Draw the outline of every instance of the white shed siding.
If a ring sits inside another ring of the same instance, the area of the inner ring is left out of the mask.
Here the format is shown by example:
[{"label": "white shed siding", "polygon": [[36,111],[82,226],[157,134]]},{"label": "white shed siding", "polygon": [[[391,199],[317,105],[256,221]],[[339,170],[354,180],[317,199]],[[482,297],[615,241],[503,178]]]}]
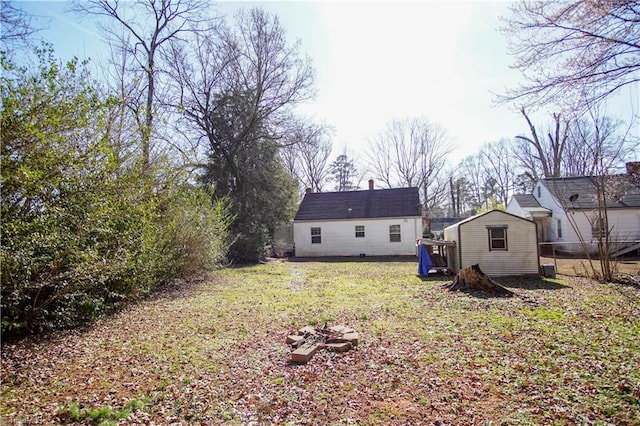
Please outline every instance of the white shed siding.
[{"label": "white shed siding", "polygon": [[[492,211],[445,229],[445,239],[457,243],[457,255],[455,261],[455,271],[475,264],[479,265],[483,272],[491,276],[539,274],[539,262],[537,245],[536,226],[533,222],[499,211]],[[489,250],[488,225],[507,225],[507,250]]]},{"label": "white shed siding", "polygon": [[[332,256],[358,256],[362,254],[369,256],[408,255],[414,255],[416,251],[415,243],[416,239],[421,238],[421,227],[422,221],[420,217],[406,217],[404,218],[365,219],[356,219],[332,221],[298,221],[294,223],[295,255],[301,257]],[[401,242],[389,242],[389,225],[400,225],[401,237]],[[311,227],[321,227],[321,244],[315,244],[311,243]],[[356,225],[363,225],[365,229],[365,238],[355,237],[355,229]]]}]

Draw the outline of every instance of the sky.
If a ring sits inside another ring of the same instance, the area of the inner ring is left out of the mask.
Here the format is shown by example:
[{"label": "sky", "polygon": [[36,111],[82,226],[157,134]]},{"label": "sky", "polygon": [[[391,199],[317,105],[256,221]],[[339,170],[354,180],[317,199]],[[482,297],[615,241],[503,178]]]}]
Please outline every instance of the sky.
[{"label": "sky", "polygon": [[[334,1],[267,1],[256,3],[240,1],[214,3],[219,13],[232,15],[236,9],[258,5],[278,16],[290,42],[300,41],[301,52],[311,58],[316,74],[316,97],[298,109],[301,113],[334,128],[332,158],[344,151],[358,162],[367,148],[369,140],[376,137],[392,119],[420,117],[441,125],[457,148],[450,153],[448,160],[453,167],[465,157],[476,153],[483,144],[528,133],[528,127],[520,113],[511,105],[495,105],[496,95],[520,82],[520,73],[510,68],[513,59],[507,55],[507,41],[498,30],[502,23],[498,17],[508,15],[508,3],[503,1],[439,1],[417,0],[405,2]],[[52,42],[58,56],[62,59],[73,57],[98,59],[107,52],[91,20],[66,12],[69,3],[19,1],[22,8],[48,21],[48,29],[41,35]],[[608,110],[609,114],[627,119],[633,109],[638,114],[638,96],[622,94],[616,105]],[[541,129],[551,122],[550,116],[542,113],[533,119]]]}]

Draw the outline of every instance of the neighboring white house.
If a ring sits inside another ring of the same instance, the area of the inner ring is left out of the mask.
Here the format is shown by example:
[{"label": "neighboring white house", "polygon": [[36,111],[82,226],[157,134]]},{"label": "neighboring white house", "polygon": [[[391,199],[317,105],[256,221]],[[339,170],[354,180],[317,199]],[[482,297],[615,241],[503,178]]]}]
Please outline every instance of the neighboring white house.
[{"label": "neighboring white house", "polygon": [[549,178],[540,180],[535,186],[531,194],[515,194],[507,205],[506,211],[527,219],[535,221],[538,225],[539,241],[553,243],[556,250],[572,253],[582,253],[587,248],[593,252],[597,251],[597,239],[605,230],[604,224],[599,220],[596,184],[603,183],[609,196],[606,205],[609,236],[615,250],[621,254],[626,249],[637,248],[640,244],[640,175],[637,171],[640,167],[640,163],[627,163],[627,173],[602,177],[587,176],[583,177]]},{"label": "neighboring white house", "polygon": [[294,219],[293,229],[296,257],[345,256],[371,256],[416,255],[416,240],[422,237],[422,221],[421,206],[417,188],[373,189],[373,181],[369,181],[369,190],[337,192],[306,193]]},{"label": "neighboring white house", "polygon": [[492,210],[464,220],[444,229],[444,240],[456,242],[455,246],[448,247],[448,261],[453,273],[457,273],[461,269],[477,264],[483,272],[490,276],[523,275],[539,275],[539,261],[536,226],[534,222],[501,210]]}]

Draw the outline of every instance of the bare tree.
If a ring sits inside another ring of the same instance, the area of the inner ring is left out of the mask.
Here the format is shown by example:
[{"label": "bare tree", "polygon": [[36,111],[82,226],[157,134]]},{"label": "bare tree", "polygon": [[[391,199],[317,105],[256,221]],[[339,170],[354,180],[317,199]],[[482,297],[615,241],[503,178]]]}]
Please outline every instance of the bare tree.
[{"label": "bare tree", "polygon": [[270,16],[260,9],[253,9],[248,12],[243,11],[238,14],[235,27],[222,26],[204,33],[195,34],[188,46],[174,46],[171,53],[171,78],[176,86],[177,98],[174,105],[180,109],[192,129],[193,137],[206,142],[208,166],[215,175],[216,189],[221,196],[233,191],[240,168],[238,153],[257,141],[266,142],[277,148],[288,144],[287,138],[298,124],[292,117],[291,107],[311,96],[313,75],[310,63],[299,56],[299,44],[287,45],[283,29],[276,18]]},{"label": "bare tree", "polygon": [[638,145],[638,138],[631,135],[632,123],[621,129],[623,123],[602,115],[600,107],[592,106],[581,115],[573,115],[571,119],[562,119],[563,114],[553,113],[553,124],[545,136],[539,133],[523,108],[521,111],[530,129],[531,137],[518,135],[512,150],[512,154],[528,179],[533,183],[542,178],[569,176],[585,176],[594,175],[604,167],[609,168],[621,165],[627,156],[634,152]]},{"label": "bare tree", "polygon": [[292,132],[300,125],[291,112],[296,104],[309,98],[312,94],[313,74],[309,61],[301,57],[298,44],[288,45],[286,35],[277,18],[259,9],[239,12],[232,25],[221,24],[218,28],[195,34],[187,46],[172,44],[170,77],[174,84],[174,105],[183,115],[185,129],[206,153],[206,160],[200,163],[201,181],[214,187],[216,196],[231,199],[235,219],[231,230],[238,237],[230,250],[235,259],[256,259],[276,225],[291,218],[296,197],[296,182],[286,171],[277,150],[296,142],[291,139]]},{"label": "bare tree", "polygon": [[[449,176],[444,167],[446,164],[441,168],[435,173],[430,174],[426,173],[423,174],[419,187],[422,191],[423,202],[425,207],[425,215],[433,216],[431,212],[438,210],[439,206],[445,204],[447,201],[449,193],[448,188]],[[429,166],[424,162],[422,166]],[[422,170],[428,172],[426,168]]]},{"label": "bare tree", "polygon": [[533,188],[535,185],[544,175],[537,149],[526,139],[522,139],[516,137],[510,149],[512,156],[517,163],[521,171],[519,179],[519,186],[526,188]]},{"label": "bare tree", "polygon": [[625,87],[638,84],[640,79],[640,3],[636,1],[597,1],[583,0],[561,1],[525,1],[512,3],[510,16],[503,18],[505,24],[501,31],[508,37],[510,52],[517,58],[513,67],[522,72],[528,82],[508,92],[500,100],[507,102],[519,100],[527,104],[539,103],[545,104],[569,102],[572,106],[578,102],[593,105]]},{"label": "bare tree", "polygon": [[514,188],[516,178],[515,165],[511,158],[508,139],[499,140],[501,141],[484,144],[479,153],[485,176],[485,181],[491,180],[494,184],[498,203],[506,206]]},{"label": "bare tree", "polygon": [[372,173],[376,180],[390,188],[399,184],[393,166],[393,149],[392,145],[385,136],[388,129],[375,139],[369,140],[368,148],[365,152],[365,158],[367,170]]},{"label": "bare tree", "polygon": [[378,137],[370,141],[367,156],[368,167],[377,179],[389,187],[402,186],[419,186],[423,202],[427,210],[436,206],[447,199],[448,177],[441,173],[446,165],[446,157],[453,147],[444,128],[438,124],[432,123],[425,117],[392,120]]},{"label": "bare tree", "polygon": [[86,14],[110,18],[106,25],[100,20],[99,25],[105,32],[109,39],[119,44],[136,64],[136,70],[142,73],[145,84],[141,87],[144,98],[141,112],[136,104],[130,107],[136,110],[141,139],[143,170],[148,170],[151,161],[152,137],[157,104],[159,75],[162,71],[161,56],[162,52],[169,43],[179,40],[184,41],[182,37],[210,19],[206,13],[209,3],[204,0],[137,0],[127,3],[116,0],[97,0],[81,1],[74,2],[74,10]]},{"label": "bare tree", "polygon": [[561,176],[562,159],[569,135],[569,129],[570,121],[562,118],[561,113],[552,113],[554,123],[553,128],[548,131],[546,136],[539,134],[529,117],[524,108],[521,108],[521,112],[529,127],[530,131],[531,137],[519,135],[515,138],[523,143],[516,147],[515,155],[521,162],[523,169],[537,179],[541,177],[537,174],[540,167],[544,177],[557,177]]},{"label": "bare tree", "polygon": [[330,136],[331,129],[323,125],[301,123],[300,127],[298,128],[287,138],[290,142],[285,145],[280,151],[285,166],[289,173],[297,179],[302,186],[302,190],[308,188],[316,192],[323,192],[324,184],[329,174],[328,160],[332,150],[332,142]]},{"label": "bare tree", "polygon": [[370,141],[367,153],[368,166],[373,172],[377,180],[384,182],[388,187],[401,186],[409,187],[418,185],[419,175],[419,158],[422,154],[425,143],[425,138],[421,133],[426,127],[417,119],[406,119],[400,120],[396,119],[391,121],[378,137]]},{"label": "bare tree", "polygon": [[467,201],[467,207],[474,210],[480,209],[484,203],[483,194],[482,190],[484,177],[483,172],[483,167],[480,156],[479,154],[469,156],[465,157],[456,169],[458,177],[464,177],[467,184],[466,187],[468,194],[466,195]]},{"label": "bare tree", "polygon": [[624,126],[623,122],[603,115],[600,108],[591,107],[583,116],[572,121],[566,151],[563,157],[563,168],[565,176],[594,176],[603,171],[608,174],[615,168],[621,166],[628,157],[637,151],[639,144],[639,138],[630,134],[634,123]]},{"label": "bare tree", "polygon": [[132,79],[130,73],[131,53],[120,46],[108,43],[110,53],[106,59],[107,63],[102,67],[104,74],[102,89],[107,91],[105,97],[112,96],[114,101],[109,104],[109,112],[105,118],[107,132],[106,136],[110,142],[114,162],[119,165],[132,161],[136,161],[140,156],[139,135],[139,128],[137,120],[142,90],[141,85],[141,80]]},{"label": "bare tree", "polygon": [[31,45],[31,39],[33,35],[41,29],[33,25],[32,16],[27,13],[23,10],[14,6],[13,2],[9,1],[2,1],[0,4],[0,39],[2,42],[2,51],[6,53],[14,49]]}]

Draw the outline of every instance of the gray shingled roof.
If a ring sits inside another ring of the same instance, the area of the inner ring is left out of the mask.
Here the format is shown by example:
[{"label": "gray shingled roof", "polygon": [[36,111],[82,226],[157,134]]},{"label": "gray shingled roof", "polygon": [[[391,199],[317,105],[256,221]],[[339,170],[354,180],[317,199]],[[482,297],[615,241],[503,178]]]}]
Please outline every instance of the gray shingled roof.
[{"label": "gray shingled roof", "polygon": [[421,216],[421,207],[417,187],[405,188],[336,192],[310,193],[305,195],[303,200],[294,219],[295,221],[306,220],[366,219],[375,218]]},{"label": "gray shingled roof", "polygon": [[[587,176],[583,177],[550,178],[542,179],[542,182],[559,201],[569,209],[590,209],[597,208],[596,187],[598,177]],[[606,191],[608,195],[607,200],[607,208],[640,208],[640,183],[637,177],[626,174],[604,176]]]},{"label": "gray shingled roof", "polygon": [[532,194],[514,194],[513,197],[521,208],[540,208],[541,206]]}]

